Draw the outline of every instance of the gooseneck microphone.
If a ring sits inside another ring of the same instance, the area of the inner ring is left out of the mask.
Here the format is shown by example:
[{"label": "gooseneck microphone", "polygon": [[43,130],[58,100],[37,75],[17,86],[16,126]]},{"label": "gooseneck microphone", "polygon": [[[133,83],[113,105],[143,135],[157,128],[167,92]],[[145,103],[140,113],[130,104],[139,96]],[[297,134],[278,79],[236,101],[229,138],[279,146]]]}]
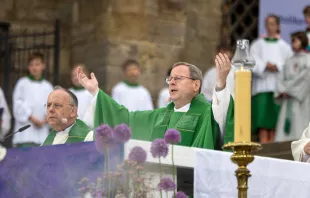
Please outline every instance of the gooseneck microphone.
[{"label": "gooseneck microphone", "polygon": [[10,137],[17,133],[22,132],[29,128],[31,125],[28,125],[24,126],[18,129],[19,130],[1,139],[0,141],[3,141],[9,137]]}]

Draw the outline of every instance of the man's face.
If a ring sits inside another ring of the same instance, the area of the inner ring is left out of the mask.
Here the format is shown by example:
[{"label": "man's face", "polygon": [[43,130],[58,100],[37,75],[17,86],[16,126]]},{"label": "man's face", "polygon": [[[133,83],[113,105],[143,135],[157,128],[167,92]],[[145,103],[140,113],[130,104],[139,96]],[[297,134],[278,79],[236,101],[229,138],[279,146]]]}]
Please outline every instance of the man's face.
[{"label": "man's face", "polygon": [[[172,69],[171,73],[170,78],[173,77],[172,78],[169,84],[169,91],[171,100],[175,102],[175,101],[182,100],[190,100],[194,97],[195,93],[196,90],[197,92],[199,88],[199,84],[197,84],[197,80],[192,80],[190,76],[190,72],[188,67],[183,65],[181,65]],[[177,79],[175,81],[174,77],[175,78]]]},{"label": "man's face", "polygon": [[77,68],[74,68],[71,73],[71,80],[73,85],[76,86],[80,86],[77,76]]},{"label": "man's face", "polygon": [[28,66],[29,73],[33,76],[37,78],[41,77],[42,75],[43,70],[45,69],[45,65],[44,64],[41,60],[42,59],[37,58],[32,60],[31,60]]},{"label": "man's face", "polygon": [[77,113],[77,109],[71,105],[70,104],[70,98],[69,94],[62,90],[55,90],[49,95],[48,100],[46,107],[47,113],[47,121],[49,125],[55,129],[56,128],[61,128],[65,125],[69,124],[71,123],[62,123],[62,119],[65,118],[68,120],[71,120],[76,117]]},{"label": "man's face", "polygon": [[135,83],[137,82],[139,77],[141,73],[140,68],[136,65],[132,64],[132,65],[127,66],[126,70],[124,71],[126,78],[129,82]]}]

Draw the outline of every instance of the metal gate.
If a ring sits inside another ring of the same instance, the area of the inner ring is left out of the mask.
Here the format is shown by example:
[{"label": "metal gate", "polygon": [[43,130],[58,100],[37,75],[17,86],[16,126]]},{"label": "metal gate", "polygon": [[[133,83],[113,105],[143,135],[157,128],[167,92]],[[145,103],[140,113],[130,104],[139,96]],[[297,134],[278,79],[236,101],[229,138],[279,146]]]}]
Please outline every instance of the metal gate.
[{"label": "metal gate", "polygon": [[259,0],[223,0],[222,7],[222,20],[221,33],[221,37],[225,43],[235,46],[236,40],[241,39],[248,39],[251,41],[258,37],[258,26],[259,4]]},{"label": "metal gate", "polygon": [[45,58],[46,67],[44,75],[45,78],[54,84],[58,84],[59,70],[59,63],[60,41],[60,22],[57,20],[52,31],[30,32],[26,30],[16,33],[11,33],[9,23],[0,23],[0,84],[6,96],[6,97],[10,107],[12,103],[12,94],[14,86],[17,80],[21,77],[27,75],[27,71],[28,59],[29,55],[34,52],[39,52],[43,54]]}]

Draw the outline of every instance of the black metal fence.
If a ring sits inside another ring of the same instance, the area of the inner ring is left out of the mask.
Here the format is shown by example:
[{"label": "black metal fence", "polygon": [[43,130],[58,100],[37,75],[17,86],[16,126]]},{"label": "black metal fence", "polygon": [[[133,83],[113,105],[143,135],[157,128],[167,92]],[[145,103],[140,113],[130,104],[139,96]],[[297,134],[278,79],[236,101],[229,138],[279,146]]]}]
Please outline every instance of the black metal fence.
[{"label": "black metal fence", "polygon": [[12,92],[15,84],[18,79],[23,76],[27,75],[27,71],[28,59],[29,55],[34,52],[39,52],[45,55],[45,59],[46,67],[44,75],[45,78],[54,84],[58,84],[59,70],[59,63],[60,41],[60,22],[57,20],[52,31],[31,32],[25,29],[24,31],[11,33],[10,28],[10,24],[6,23],[0,23],[0,84],[3,90],[6,95],[9,106],[11,106],[12,96]]},{"label": "black metal fence", "polygon": [[223,0],[222,7],[222,18],[221,35],[222,41],[232,45],[235,46],[236,40],[241,39],[248,39],[251,41],[258,37],[258,27],[259,5],[259,0]]}]

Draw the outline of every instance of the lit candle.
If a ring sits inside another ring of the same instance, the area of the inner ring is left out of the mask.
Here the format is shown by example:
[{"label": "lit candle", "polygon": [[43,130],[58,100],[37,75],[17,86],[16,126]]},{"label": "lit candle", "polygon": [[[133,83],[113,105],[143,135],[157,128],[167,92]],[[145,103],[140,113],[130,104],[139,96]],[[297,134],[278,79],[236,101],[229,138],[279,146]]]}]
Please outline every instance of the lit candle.
[{"label": "lit candle", "polygon": [[242,66],[241,68],[236,70],[235,73],[235,96],[234,117],[235,121],[234,128],[234,142],[251,142],[251,71],[248,69],[244,69]]}]

